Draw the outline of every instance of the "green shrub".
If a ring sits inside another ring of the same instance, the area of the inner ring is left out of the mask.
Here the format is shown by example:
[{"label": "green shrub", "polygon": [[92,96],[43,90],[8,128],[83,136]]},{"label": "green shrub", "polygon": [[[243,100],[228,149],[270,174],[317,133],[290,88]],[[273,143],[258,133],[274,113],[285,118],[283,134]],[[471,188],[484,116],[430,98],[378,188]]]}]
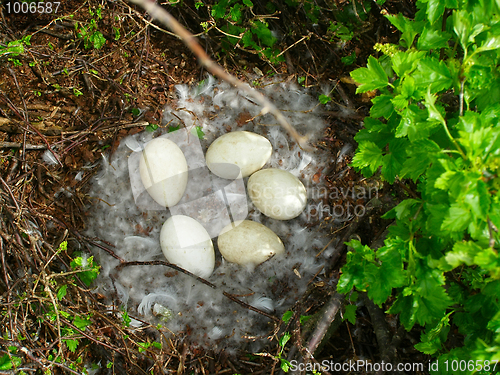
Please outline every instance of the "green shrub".
[{"label": "green shrub", "polygon": [[[500,53],[500,21],[498,3],[491,1],[454,0],[440,1],[417,1],[418,12],[413,20],[399,15],[387,15],[388,20],[401,32],[400,45],[379,45],[375,48],[384,54],[379,58],[370,57],[366,67],[355,70],[350,74],[360,85],[356,92],[378,91],[363,129],[355,136],[359,146],[352,164],[367,177],[380,171],[381,178],[392,184],[397,179],[413,180],[417,187],[414,196],[404,200],[383,217],[394,220],[384,246],[375,251],[353,240],[338,286],[339,292],[346,293],[354,289],[365,291],[374,302],[381,305],[394,296],[388,304],[388,313],[397,314],[407,331],[417,324],[425,328],[416,349],[440,358],[439,374],[489,373],[494,369],[492,363],[500,360],[500,260],[499,256],[500,200],[498,192],[500,185],[500,77],[498,68]],[[452,347],[448,337],[452,325],[463,337],[463,346]],[[469,361],[465,367],[459,368],[448,366],[453,360]]]}]

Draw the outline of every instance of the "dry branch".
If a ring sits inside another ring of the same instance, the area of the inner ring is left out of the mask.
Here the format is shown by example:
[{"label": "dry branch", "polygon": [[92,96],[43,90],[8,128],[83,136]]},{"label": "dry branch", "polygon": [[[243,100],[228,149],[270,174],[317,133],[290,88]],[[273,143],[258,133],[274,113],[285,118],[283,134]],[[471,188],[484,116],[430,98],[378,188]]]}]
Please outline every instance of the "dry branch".
[{"label": "dry branch", "polygon": [[272,113],[282,127],[292,136],[302,149],[312,149],[312,147],[308,142],[308,137],[300,134],[286,119],[276,106],[267,99],[264,95],[225,71],[222,67],[212,60],[197,41],[195,37],[168,12],[153,1],[147,0],[129,0],[139,5],[145,9],[150,15],[164,24],[180,37],[189,49],[198,57],[200,64],[206,68],[210,73],[227,82],[249,95],[258,103],[262,106],[261,114]]}]

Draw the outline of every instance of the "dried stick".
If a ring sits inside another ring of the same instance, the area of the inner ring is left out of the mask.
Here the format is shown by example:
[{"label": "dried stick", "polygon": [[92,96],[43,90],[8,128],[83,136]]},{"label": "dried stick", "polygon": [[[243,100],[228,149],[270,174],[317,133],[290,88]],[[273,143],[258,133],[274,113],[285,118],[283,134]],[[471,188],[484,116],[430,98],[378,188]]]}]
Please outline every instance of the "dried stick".
[{"label": "dried stick", "polygon": [[[121,262],[116,268],[116,272],[118,272],[125,267],[131,266],[152,265],[159,265],[169,267],[185,274],[196,279],[198,281],[216,290],[217,286],[202,278],[174,264],[168,262],[162,261],[131,261],[129,262]],[[223,291],[223,295],[227,298],[234,302],[239,304],[244,307],[248,309],[258,313],[272,320],[279,322],[280,319],[263,311],[248,304],[240,300],[231,294]]]},{"label": "dried stick", "polygon": [[344,299],[344,295],[337,293],[335,293],[330,300],[328,304],[324,310],[324,315],[320,319],[312,336],[308,343],[306,348],[308,353],[314,354],[323,341],[328,332],[328,331],[336,317],[343,303]]},{"label": "dried stick", "polygon": [[[0,148],[22,148],[23,144],[15,142],[0,142]],[[25,144],[24,150],[43,150],[47,149],[47,145],[37,145]]]},{"label": "dried stick", "polygon": [[312,146],[308,142],[308,137],[300,134],[296,130],[286,119],[273,103],[272,103],[261,93],[253,89],[248,85],[226,72],[222,67],[212,60],[197,41],[195,37],[178,22],[171,14],[151,0],[129,0],[141,6],[153,17],[159,20],[177,34],[191,51],[197,56],[200,63],[203,66],[212,74],[236,87],[250,96],[258,103],[263,106],[261,114],[269,113],[273,114],[282,127],[291,135],[302,149],[312,150]]}]

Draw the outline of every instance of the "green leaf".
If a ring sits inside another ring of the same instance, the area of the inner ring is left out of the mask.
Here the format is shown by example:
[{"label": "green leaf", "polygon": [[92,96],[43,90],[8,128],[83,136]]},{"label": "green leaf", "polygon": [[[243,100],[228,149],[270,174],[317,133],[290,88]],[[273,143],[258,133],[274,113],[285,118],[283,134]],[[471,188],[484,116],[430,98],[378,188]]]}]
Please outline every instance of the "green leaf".
[{"label": "green leaf", "polygon": [[358,240],[353,240],[345,244],[353,248],[347,254],[347,260],[346,265],[342,268],[342,272],[337,287],[337,291],[340,293],[346,294],[352,290],[355,286],[360,290],[364,291],[366,286],[365,275],[365,268],[367,261],[373,261],[375,258],[375,253],[370,247],[363,245]]},{"label": "green leaf", "polygon": [[243,4],[250,8],[254,6],[254,5],[251,0],[242,0]]},{"label": "green leaf", "polygon": [[[412,328],[414,323],[418,322],[421,326],[442,318],[451,303],[451,300],[443,287],[445,280],[442,271],[435,269],[431,269],[425,262],[419,261],[415,270],[415,284],[406,289],[405,298],[406,300],[405,305],[396,306],[399,308],[393,310],[396,304],[391,307],[390,313],[400,312],[405,315],[405,327],[408,329]],[[407,307],[410,311],[404,312],[398,309]]]},{"label": "green leaf", "polygon": [[440,229],[451,233],[452,232],[460,232],[464,230],[468,225],[471,219],[470,212],[466,209],[460,204],[454,202],[450,207],[446,215],[442,225]]},{"label": "green leaf", "polygon": [[4,354],[0,359],[0,370],[5,371],[9,370],[13,368],[18,367],[22,364],[22,362],[21,358],[14,356],[11,355],[10,358],[8,354]]},{"label": "green leaf", "polygon": [[226,12],[226,10],[229,4],[229,0],[220,0],[214,4],[212,8],[211,13],[212,17],[216,20],[224,17]]},{"label": "green leaf", "polygon": [[149,342],[139,342],[138,344],[137,342],[138,348],[139,353],[142,353],[146,351],[151,345]]},{"label": "green leaf", "polygon": [[435,121],[429,121],[428,111],[422,109],[413,103],[401,112],[401,119],[396,129],[395,136],[399,138],[407,136],[410,141],[413,142],[428,138],[439,123]]},{"label": "green leaf", "polygon": [[288,323],[290,319],[291,319],[293,315],[293,311],[289,311],[291,310],[287,311],[283,314],[282,319],[282,320],[284,323]]},{"label": "green leaf", "polygon": [[375,304],[380,305],[385,302],[392,292],[392,289],[400,287],[404,285],[406,280],[403,264],[400,253],[392,247],[382,247],[377,250],[376,255],[381,263],[379,267],[372,265],[365,268],[366,280],[369,286],[368,291],[368,296]]},{"label": "green leaf", "polygon": [[388,124],[385,124],[378,120],[367,116],[364,120],[364,129],[362,129],[356,134],[355,139],[359,144],[366,142],[373,142],[381,149],[385,147],[390,139],[394,138],[391,130]]},{"label": "green leaf", "polygon": [[170,126],[172,125],[168,126],[167,131],[169,133],[176,131],[180,129],[180,125],[176,126]]},{"label": "green leaf", "polygon": [[405,160],[406,156],[406,148],[409,142],[405,139],[399,139],[395,138],[389,142],[389,153],[383,156],[383,163],[381,172],[385,179],[390,183],[394,183],[396,177],[399,173]]},{"label": "green leaf", "polygon": [[412,47],[415,38],[422,30],[424,22],[412,20],[399,14],[397,15],[386,15],[386,17],[402,34],[400,39],[400,43],[402,47],[408,48]]},{"label": "green leaf", "polygon": [[92,324],[89,318],[85,317],[86,318],[83,318],[78,315],[76,315],[73,320],[73,324],[79,329],[83,330],[88,326]]},{"label": "green leaf", "polygon": [[416,72],[414,73],[413,77],[420,87],[427,89],[430,88],[431,92],[435,93],[440,91],[449,89],[453,83],[453,79],[450,70],[443,61],[427,57],[419,61]]},{"label": "green leaf", "polygon": [[394,111],[394,107],[392,101],[391,102],[392,96],[390,95],[380,95],[372,99],[372,106],[370,109],[370,116],[374,118],[384,117],[386,120],[390,117]]},{"label": "green leaf", "polygon": [[423,203],[419,200],[415,199],[406,199],[401,202],[395,207],[381,217],[385,219],[396,218],[399,220],[403,220],[410,217],[414,216],[419,206]]},{"label": "green leaf", "polygon": [[159,342],[154,341],[153,343],[152,341],[152,346],[156,348],[157,349],[161,350],[162,348],[162,344]]},{"label": "green leaf", "polygon": [[230,8],[229,14],[231,19],[235,22],[237,23],[241,22],[242,14],[242,5],[240,4],[235,4],[234,6]]},{"label": "green leaf", "polygon": [[300,324],[304,324],[308,321],[314,317],[311,315],[307,316],[305,315],[301,315],[299,319]]},{"label": "green leaf", "polygon": [[426,329],[425,333],[422,333],[421,338],[421,342],[414,347],[425,354],[433,354],[442,348],[442,342],[446,341],[447,336],[450,329],[449,318],[453,312],[450,312],[443,317],[435,326],[429,325]]},{"label": "green leaf", "polygon": [[125,327],[129,327],[131,322],[131,318],[129,317],[128,313],[124,308],[122,311],[122,315],[123,323]]},{"label": "green leaf", "polygon": [[288,372],[291,366],[291,363],[287,360],[283,358],[280,358],[280,367],[285,373]]},{"label": "green leaf", "polygon": [[320,94],[318,98],[321,104],[326,104],[331,101],[331,98],[327,95]]},{"label": "green leaf", "polygon": [[476,49],[475,53],[487,51],[496,49],[500,48],[500,35],[496,35],[488,33],[488,38],[482,43],[480,47]]},{"label": "green leaf", "polygon": [[291,338],[291,334],[289,332],[285,332],[281,338],[279,340],[279,346],[281,346],[283,348],[290,339]]},{"label": "green leaf", "polygon": [[392,56],[391,59],[395,73],[400,77],[405,76],[405,80],[413,70],[417,67],[417,63],[427,54],[422,51],[406,51],[404,52],[399,52]]},{"label": "green leaf", "polygon": [[427,4],[427,13],[430,23],[433,24],[439,19],[441,18],[444,12],[445,6],[444,2],[441,0],[429,0]]},{"label": "green leaf", "polygon": [[474,219],[479,219],[486,222],[490,206],[490,195],[486,183],[479,179],[470,182],[469,188],[465,196],[464,201],[469,207]]},{"label": "green leaf", "polygon": [[90,35],[89,37],[89,41],[94,45],[92,46],[96,49],[100,49],[106,42],[106,40],[101,32],[97,31]]},{"label": "green leaf", "polygon": [[440,148],[433,140],[425,139],[414,142],[407,146],[406,150],[408,157],[404,162],[400,174],[400,178],[410,178],[415,181],[425,172],[430,165],[436,154],[440,151]]},{"label": "green leaf", "polygon": [[67,285],[63,285],[58,289],[57,294],[57,299],[60,301],[64,298],[67,293]]},{"label": "green leaf", "polygon": [[417,49],[425,51],[434,50],[444,48],[448,48],[448,42],[451,38],[451,34],[441,31],[443,30],[438,30],[431,28],[424,28],[422,33],[418,40],[417,45]]},{"label": "green leaf", "polygon": [[386,87],[388,84],[388,76],[380,65],[379,61],[372,56],[368,58],[367,68],[360,68],[355,70],[351,72],[351,77],[357,82],[361,85],[357,88],[356,93],[361,93],[377,89]]},{"label": "green leaf", "polygon": [[65,339],[63,340],[66,344],[66,345],[71,352],[74,353],[76,350],[78,346],[79,342],[77,339]]},{"label": "green leaf", "polygon": [[352,52],[350,55],[344,56],[341,59],[342,63],[345,65],[351,65],[355,62],[357,57],[355,52]]},{"label": "green leaf", "polygon": [[353,159],[352,164],[356,168],[365,170],[367,172],[367,176],[371,176],[383,163],[383,158],[381,149],[373,142],[364,142],[360,143],[357,151]]},{"label": "green leaf", "polygon": [[259,48],[258,44],[254,42],[253,38],[253,34],[249,31],[246,31],[241,39],[241,43],[242,42],[244,47],[247,48],[251,47],[249,48],[257,49]]},{"label": "green leaf", "polygon": [[268,28],[267,24],[264,23],[260,21],[256,21],[251,25],[253,26],[252,31],[252,33],[256,35],[260,42],[269,47],[273,46],[277,40],[272,34],[271,30]]},{"label": "green leaf", "polygon": [[62,252],[67,250],[67,245],[68,245],[67,241],[62,241],[59,246],[58,249],[58,253]]},{"label": "green leaf", "polygon": [[345,307],[345,311],[343,317],[344,322],[347,319],[350,323],[354,325],[356,321],[356,314],[357,306],[355,305],[346,305]]},{"label": "green leaf", "polygon": [[[150,124],[146,126],[146,131],[151,132],[153,132],[157,130],[159,126],[156,124]],[[178,126],[176,130],[179,128]],[[168,132],[170,132],[169,130]]]},{"label": "green leaf", "polygon": [[441,123],[444,127],[446,124],[444,117],[445,112],[443,107],[435,103],[437,98],[436,95],[432,95],[431,92],[431,88],[429,85],[425,98],[425,103],[424,103],[429,112],[429,118],[434,120],[439,123]]},{"label": "green leaf", "polygon": [[203,139],[205,134],[200,126],[195,126],[195,127],[191,129],[191,133],[195,135],[200,139]]},{"label": "green leaf", "polygon": [[453,250],[449,252],[445,255],[445,260],[452,268],[456,268],[462,264],[471,265],[473,264],[475,254],[483,249],[471,241],[467,241],[465,242],[456,242],[453,246]]}]

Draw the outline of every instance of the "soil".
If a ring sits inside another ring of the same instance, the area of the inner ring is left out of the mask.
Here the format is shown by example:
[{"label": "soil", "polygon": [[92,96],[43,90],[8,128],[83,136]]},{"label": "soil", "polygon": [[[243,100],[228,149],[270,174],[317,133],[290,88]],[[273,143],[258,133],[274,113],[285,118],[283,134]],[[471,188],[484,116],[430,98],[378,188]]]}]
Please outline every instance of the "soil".
[{"label": "soil", "polygon": [[[1,275],[0,288],[1,316],[0,364],[8,346],[26,372],[51,368],[54,373],[79,373],[95,364],[100,364],[99,374],[175,373],[180,374],[279,374],[284,366],[280,358],[299,363],[353,363],[359,360],[377,364],[389,360],[393,363],[423,363],[426,369],[399,372],[409,374],[426,374],[429,358],[412,348],[420,334],[418,328],[408,333],[400,325],[396,316],[383,315],[384,308],[373,306],[362,295],[355,303],[353,296],[339,302],[341,312],[336,314],[332,304],[338,296],[334,290],[345,258],[346,246],[336,248],[322,281],[313,283],[294,310],[292,320],[277,325],[265,350],[259,353],[245,353],[238,350],[215,352],[198,349],[185,337],[164,341],[161,348],[140,343],[163,342],[160,332],[149,325],[139,331],[126,326],[120,311],[113,311],[79,279],[57,273],[71,271],[71,260],[99,241],[81,236],[87,220],[85,207],[91,202],[86,194],[89,179],[97,172],[103,154],[112,153],[123,138],[159,124],[164,106],[175,101],[175,84],[195,84],[205,77],[206,71],[180,39],[163,31],[164,27],[139,8],[124,1],[89,0],[85,2],[61,2],[56,13],[9,13],[3,5],[0,29],[0,231]],[[375,205],[371,197],[356,199],[349,197],[326,202],[331,205],[372,205],[366,215],[348,222],[332,236],[339,236],[345,241],[357,236],[364,244],[373,244],[382,239],[389,222],[379,217],[407,194],[401,187],[386,185],[374,179],[366,180],[349,166],[354,150],[342,155],[345,144],[355,144],[354,137],[369,109],[369,96],[355,95],[356,86],[349,78],[349,71],[364,65],[376,42],[397,42],[395,31],[382,16],[381,11],[413,15],[413,4],[403,1],[389,1],[379,8],[373,5],[364,21],[354,27],[354,38],[349,41],[328,38],[328,23],[313,24],[306,14],[305,2],[294,11],[283,2],[274,1],[276,8],[282,10],[268,20],[270,28],[285,36],[280,39],[279,48],[285,52],[285,61],[274,65],[243,48],[223,49],[223,33],[213,30],[204,34],[200,24],[209,14],[198,10],[193,2],[188,1],[167,7],[178,20],[194,33],[202,33],[200,42],[209,55],[232,74],[244,80],[252,74],[278,75],[319,89],[322,83],[336,83],[330,97],[338,104],[338,110],[325,113],[330,125],[323,137],[314,146],[328,150],[337,162],[313,178],[325,180],[331,190],[356,186],[376,187],[379,195]],[[31,35],[21,54],[9,53],[9,43]],[[306,348],[313,336],[326,337],[312,359]],[[358,304],[356,323],[344,319],[345,305]],[[319,330],[321,317],[333,311],[331,330]],[[89,318],[89,326],[77,325],[71,316],[75,312]],[[330,373],[375,373],[344,366],[342,371],[331,369]],[[96,30],[102,34],[104,44],[97,49],[91,36]],[[285,331],[293,337],[283,349],[278,343]],[[356,52],[354,65],[345,65],[340,59]],[[79,340],[79,346],[69,351],[68,336]],[[384,345],[375,332],[381,328],[389,338]],[[254,14],[267,14],[263,5],[255,3]],[[353,4],[338,1],[339,14]],[[62,241],[68,241],[68,251],[57,251]],[[317,317],[306,323],[299,320],[304,315]],[[330,217],[322,217],[323,225],[328,228]],[[60,298],[61,285],[66,285],[65,296]]]}]

